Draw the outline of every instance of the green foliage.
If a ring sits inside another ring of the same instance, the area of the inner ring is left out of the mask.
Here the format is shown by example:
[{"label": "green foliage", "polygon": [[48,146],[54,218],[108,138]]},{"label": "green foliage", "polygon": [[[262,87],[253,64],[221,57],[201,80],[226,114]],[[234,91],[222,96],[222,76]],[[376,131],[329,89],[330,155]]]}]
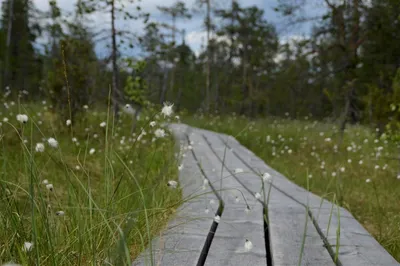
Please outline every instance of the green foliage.
[{"label": "green foliage", "polygon": [[[396,75],[393,80],[393,91],[390,96],[385,99],[386,101],[382,103],[382,108],[385,108],[386,112],[383,114],[381,119],[387,119],[386,128],[386,132],[381,136],[385,139],[389,139],[397,143],[400,143],[400,68],[399,68]],[[380,99],[384,98],[386,97],[381,96]],[[375,97],[379,97],[378,95]]]},{"label": "green foliage", "polygon": [[134,62],[130,59],[127,59],[126,61],[129,67],[133,69],[133,75],[128,76],[126,82],[124,90],[125,94],[129,100],[140,106],[144,106],[148,104],[146,97],[147,91],[148,86],[146,81],[143,76],[143,73],[146,67],[146,61],[138,61]]},{"label": "green foliage", "polygon": [[65,121],[67,119],[75,119],[78,113],[82,111],[84,105],[90,104],[90,98],[96,86],[96,82],[93,77],[96,75],[97,67],[97,63],[93,45],[89,40],[84,40],[72,37],[64,37],[54,49],[58,50],[58,57],[52,59],[52,69],[48,71],[47,75],[46,86],[45,86],[47,94],[54,108],[58,111]]},{"label": "green foliage", "polygon": [[[59,114],[48,109],[48,105],[23,104],[9,108],[11,112],[17,113],[23,110],[29,117],[28,123],[22,125],[14,118],[1,126],[0,149],[0,210],[0,266],[10,261],[23,265],[64,266],[77,265],[132,265],[131,261],[143,251],[151,239],[160,232],[181,200],[180,190],[170,189],[166,182],[177,179],[178,169],[175,156],[175,144],[172,137],[159,138],[155,141],[150,141],[156,136],[148,128],[148,120],[139,121],[139,126],[133,139],[128,117],[122,117],[116,121],[112,120],[104,107],[96,109],[91,107],[83,114],[85,122],[77,121],[72,123],[73,133],[64,127],[53,126],[60,118]],[[52,147],[42,138],[54,137],[58,143],[58,147]],[[29,252],[21,251],[25,241],[32,243],[34,248]],[[44,151],[34,151],[37,143],[44,143]],[[158,126],[165,121],[161,115],[156,121]],[[105,120],[107,125],[103,129],[98,125]],[[45,186],[47,182],[53,186],[52,191]],[[149,133],[141,135],[141,128],[145,129]],[[121,136],[126,136],[126,141],[120,142]],[[146,115],[154,117],[155,113],[147,112]],[[36,116],[40,111],[44,115],[40,117]]]}]

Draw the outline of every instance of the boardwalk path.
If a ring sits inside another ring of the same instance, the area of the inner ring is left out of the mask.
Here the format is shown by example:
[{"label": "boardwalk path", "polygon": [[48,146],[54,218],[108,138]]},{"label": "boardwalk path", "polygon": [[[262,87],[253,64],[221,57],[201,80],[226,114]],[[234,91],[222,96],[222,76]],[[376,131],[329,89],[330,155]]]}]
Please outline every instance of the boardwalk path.
[{"label": "boardwalk path", "polygon": [[[167,229],[152,244],[152,257],[148,248],[132,265],[151,265],[150,256],[155,265],[181,266],[190,265],[249,265],[253,266],[264,265],[284,266],[305,265],[319,266],[326,265],[362,266],[375,265],[399,265],[355,219],[347,210],[332,204],[296,185],[268,166],[250,151],[239,144],[233,137],[191,127],[181,124],[175,124],[170,126],[177,139],[187,150],[182,160],[184,166],[179,178],[180,185],[183,189],[183,197],[188,200],[179,208],[177,215],[169,224]],[[263,182],[261,176],[267,172],[272,178]]]}]

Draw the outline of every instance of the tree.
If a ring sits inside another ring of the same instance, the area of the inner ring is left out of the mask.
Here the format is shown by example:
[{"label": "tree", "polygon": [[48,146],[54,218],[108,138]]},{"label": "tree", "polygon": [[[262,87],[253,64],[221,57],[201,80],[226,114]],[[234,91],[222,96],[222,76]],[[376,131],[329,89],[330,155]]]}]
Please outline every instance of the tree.
[{"label": "tree", "polygon": [[[258,107],[253,104],[253,100],[258,96],[258,81],[263,74],[264,69],[271,69],[274,65],[273,59],[277,51],[278,45],[278,38],[275,28],[263,18],[263,11],[256,7],[242,8],[238,3],[234,3],[232,11],[220,10],[216,13],[220,18],[228,22],[219,29],[218,33],[221,37],[226,36],[230,36],[234,40],[231,44],[232,59],[239,63],[241,70],[241,74],[240,99],[238,99],[241,114],[254,114]],[[235,64],[233,61],[231,64]]]},{"label": "tree", "polygon": [[2,3],[1,31],[6,33],[6,37],[2,40],[6,42],[1,45],[5,47],[3,63],[4,66],[2,75],[3,87],[9,86],[10,88],[15,89],[31,91],[39,86],[40,67],[39,69],[35,67],[36,64],[40,64],[39,59],[36,55],[33,45],[37,36],[41,33],[38,24],[33,23],[32,17],[34,10],[33,3],[29,0],[8,0]]},{"label": "tree", "polygon": [[97,1],[89,0],[83,0],[80,2],[81,8],[81,12],[89,13],[89,14],[97,12],[109,14],[110,18],[109,30],[102,30],[96,34],[101,37],[96,41],[107,39],[111,39],[111,50],[112,80],[112,96],[114,113],[117,114],[119,109],[119,102],[124,96],[119,87],[119,72],[118,59],[120,55],[119,50],[119,45],[129,41],[129,48],[133,48],[133,44],[136,40],[131,32],[117,29],[116,22],[118,17],[121,16],[125,20],[134,20],[143,19],[143,23],[147,23],[149,14],[141,12],[141,8],[138,4],[135,9],[135,13],[129,11],[133,6],[134,0],[101,0]]},{"label": "tree", "polygon": [[[164,73],[164,77],[168,77],[168,71],[170,74],[170,80],[169,84],[170,90],[174,91],[175,83],[175,63],[178,58],[176,52],[176,35],[179,31],[176,26],[177,19],[187,19],[191,18],[191,15],[183,2],[177,0],[172,6],[168,7],[159,6],[158,9],[163,13],[171,18],[171,24],[166,23],[160,24],[164,28],[171,31],[170,38],[171,36],[171,41],[168,46],[170,49],[166,54],[166,61],[163,65]],[[168,88],[168,84],[163,84],[160,97],[160,103],[162,104],[165,100],[166,95]]]}]

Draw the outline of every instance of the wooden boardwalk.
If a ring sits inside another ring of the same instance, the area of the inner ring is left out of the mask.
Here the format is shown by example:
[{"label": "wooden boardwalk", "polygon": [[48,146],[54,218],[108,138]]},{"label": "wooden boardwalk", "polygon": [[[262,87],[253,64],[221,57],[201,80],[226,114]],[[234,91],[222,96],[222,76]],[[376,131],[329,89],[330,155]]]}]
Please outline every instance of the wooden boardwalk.
[{"label": "wooden boardwalk", "polygon": [[[177,214],[159,238],[153,239],[151,253],[149,247],[132,265],[153,265],[169,265],[174,266],[197,265],[230,265],[251,266],[266,265],[283,266],[308,265],[312,266],[335,265],[351,266],[388,265],[400,265],[354,218],[347,210],[332,204],[296,185],[268,166],[250,151],[243,147],[231,136],[194,128],[181,124],[172,124],[171,128],[178,141],[187,148],[182,161],[184,167],[180,174],[179,182],[183,190],[183,199],[188,199],[178,210]],[[261,175],[269,172],[272,181],[262,181]]]}]

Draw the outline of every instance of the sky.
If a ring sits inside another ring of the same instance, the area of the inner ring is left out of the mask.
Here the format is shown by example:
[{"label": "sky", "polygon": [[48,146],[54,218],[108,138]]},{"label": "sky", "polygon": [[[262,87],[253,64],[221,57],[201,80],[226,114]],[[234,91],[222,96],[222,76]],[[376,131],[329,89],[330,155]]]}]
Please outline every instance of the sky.
[{"label": "sky", "polygon": [[[272,9],[277,5],[277,0],[238,0],[241,6],[246,7],[255,5],[264,11],[264,16],[266,20],[275,25],[280,36],[283,41],[287,40],[293,37],[297,38],[310,32],[311,24],[305,24],[299,27],[285,27],[287,21]],[[185,41],[196,53],[200,52],[201,48],[205,43],[206,32],[203,26],[204,13],[196,13],[191,20],[177,20],[177,27],[186,30],[186,34]],[[156,6],[171,6],[177,0],[142,0],[140,4],[143,10],[151,14],[150,20],[161,22],[168,22],[168,17],[160,13]],[[117,27],[127,29],[133,32],[140,33],[144,27],[139,23],[134,21],[129,23],[120,20]],[[98,14],[93,17],[93,24],[96,28],[107,27],[108,16]],[[76,0],[57,0],[58,4],[61,9],[68,11],[72,11]],[[211,0],[212,4],[219,8],[229,8],[231,0]],[[33,0],[34,4],[41,10],[48,10],[48,0]],[[96,48],[97,52],[100,56],[108,54],[108,49],[105,43],[99,43]],[[189,7],[193,7],[194,2],[199,0],[181,0]],[[315,6],[310,6],[309,10],[315,10]]]}]

